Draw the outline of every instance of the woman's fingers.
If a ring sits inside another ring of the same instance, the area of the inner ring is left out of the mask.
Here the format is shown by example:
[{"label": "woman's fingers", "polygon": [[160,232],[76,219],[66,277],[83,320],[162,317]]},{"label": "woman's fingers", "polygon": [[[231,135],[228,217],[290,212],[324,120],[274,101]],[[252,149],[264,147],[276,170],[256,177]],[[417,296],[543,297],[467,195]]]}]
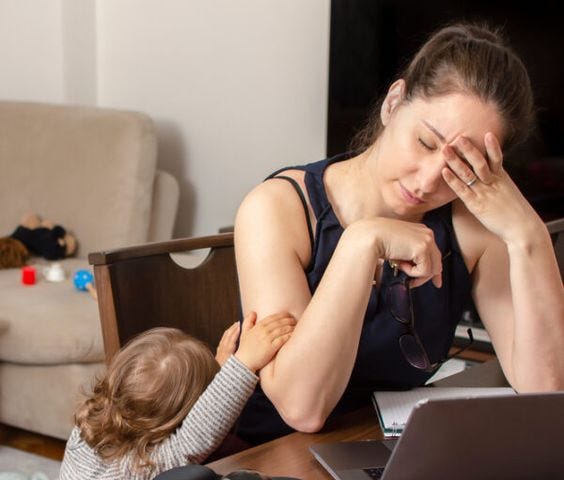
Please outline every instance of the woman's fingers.
[{"label": "woman's fingers", "polygon": [[445,145],[443,148],[443,152],[446,160],[447,165],[454,174],[465,184],[470,187],[477,181],[482,181],[482,177],[478,173],[474,171],[472,164],[467,160],[465,158],[463,153],[449,145]]},{"label": "woman's fingers", "polygon": [[501,167],[501,149],[494,135],[490,131],[484,138],[486,149],[485,155],[472,141],[463,136],[459,136],[451,144],[443,146],[443,151],[448,166],[459,179],[470,188],[477,181],[487,184],[491,184]]},{"label": "woman's fingers", "polygon": [[385,247],[385,256],[392,264],[396,264],[398,268],[414,279],[411,284],[415,288],[431,279],[436,287],[442,287],[442,256],[435,240],[433,231],[426,225],[395,220],[388,220],[389,225],[384,225],[389,229],[390,235],[385,237],[384,241]]},{"label": "woman's fingers", "polygon": [[501,147],[497,138],[492,132],[487,132],[484,138],[485,154],[471,141],[464,136],[460,136],[451,143],[443,147],[443,153],[446,159],[447,165],[460,182],[456,182],[449,176],[442,176],[446,179],[450,180],[456,188],[454,189],[457,194],[466,192],[478,182],[488,185],[491,184],[502,171],[503,156]]},{"label": "woman's fingers", "polygon": [[485,136],[485,142],[488,159],[490,168],[493,174],[497,175],[501,173],[503,162],[503,155],[501,147],[498,140],[494,134],[488,131]]},{"label": "woman's fingers", "polygon": [[485,157],[471,141],[464,137],[459,137],[450,145],[444,145],[443,150],[447,165],[442,171],[443,178],[456,195],[463,200],[468,207],[477,205],[477,201],[481,195],[491,190],[501,178],[503,171],[503,154],[499,142],[493,133],[487,132],[484,137],[485,150]]},{"label": "woman's fingers", "polygon": [[413,287],[419,286],[431,279],[434,285],[439,289],[442,285],[442,260],[440,251],[434,242],[427,249],[417,256],[410,262],[402,262],[399,266],[406,274],[413,278],[413,279],[410,285]]},{"label": "woman's fingers", "polygon": [[[445,168],[441,171],[444,180],[459,198],[461,198],[464,202],[468,202],[470,196],[474,195],[474,191],[472,189],[475,185],[475,183],[468,182],[466,183],[460,179],[460,177],[454,174],[450,168]],[[479,180],[476,180],[477,183]]]}]

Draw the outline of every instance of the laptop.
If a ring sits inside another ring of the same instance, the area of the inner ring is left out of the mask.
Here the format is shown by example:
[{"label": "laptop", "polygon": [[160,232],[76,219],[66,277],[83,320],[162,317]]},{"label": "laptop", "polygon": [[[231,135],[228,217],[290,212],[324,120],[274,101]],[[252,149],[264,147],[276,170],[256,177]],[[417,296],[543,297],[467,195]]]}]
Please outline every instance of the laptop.
[{"label": "laptop", "polygon": [[380,478],[384,480],[412,479],[425,480],[450,479],[465,480],[488,479],[540,479],[547,480],[564,478],[564,392],[455,399],[437,399],[419,403],[413,410],[399,439],[392,440],[328,443],[311,445],[310,450],[319,463],[337,480],[367,480],[371,478]]}]

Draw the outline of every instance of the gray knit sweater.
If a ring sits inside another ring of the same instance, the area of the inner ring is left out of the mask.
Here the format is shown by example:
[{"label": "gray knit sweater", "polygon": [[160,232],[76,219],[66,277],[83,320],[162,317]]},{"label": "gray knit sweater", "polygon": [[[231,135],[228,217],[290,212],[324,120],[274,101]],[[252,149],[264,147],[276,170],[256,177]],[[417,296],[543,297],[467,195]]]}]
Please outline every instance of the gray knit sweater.
[{"label": "gray knit sweater", "polygon": [[258,377],[232,355],[196,402],[177,430],[153,450],[151,458],[158,466],[151,471],[132,472],[132,456],[127,456],[121,459],[106,463],[81,439],[79,427],[74,428],[67,443],[60,473],[60,480],[80,480],[95,479],[99,480],[122,479],[141,480],[150,479],[165,470],[191,463],[200,463],[214,451],[225,437],[236,420],[258,381]]}]

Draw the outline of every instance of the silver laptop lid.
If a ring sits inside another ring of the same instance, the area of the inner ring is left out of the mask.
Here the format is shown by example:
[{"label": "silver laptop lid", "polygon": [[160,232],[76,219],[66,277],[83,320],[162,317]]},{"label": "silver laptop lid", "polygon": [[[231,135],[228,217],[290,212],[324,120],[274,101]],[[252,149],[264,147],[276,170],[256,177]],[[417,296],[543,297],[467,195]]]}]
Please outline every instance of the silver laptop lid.
[{"label": "silver laptop lid", "polygon": [[460,480],[490,479],[550,479],[564,478],[564,392],[448,400],[432,400],[419,405],[414,409],[385,469],[383,480],[415,479],[424,480],[429,479],[456,478]]}]

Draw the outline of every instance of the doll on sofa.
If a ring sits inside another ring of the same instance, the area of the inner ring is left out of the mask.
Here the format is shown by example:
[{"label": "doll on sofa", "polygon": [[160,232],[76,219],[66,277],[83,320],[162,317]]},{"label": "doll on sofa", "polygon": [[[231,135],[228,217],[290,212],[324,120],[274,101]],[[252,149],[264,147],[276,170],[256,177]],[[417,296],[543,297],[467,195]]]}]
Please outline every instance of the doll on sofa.
[{"label": "doll on sofa", "polygon": [[36,255],[49,260],[59,260],[75,253],[77,246],[76,238],[61,226],[47,220],[41,220],[36,214],[28,213],[22,219],[21,223],[11,235],[0,239],[0,269],[23,267],[31,255]]}]

